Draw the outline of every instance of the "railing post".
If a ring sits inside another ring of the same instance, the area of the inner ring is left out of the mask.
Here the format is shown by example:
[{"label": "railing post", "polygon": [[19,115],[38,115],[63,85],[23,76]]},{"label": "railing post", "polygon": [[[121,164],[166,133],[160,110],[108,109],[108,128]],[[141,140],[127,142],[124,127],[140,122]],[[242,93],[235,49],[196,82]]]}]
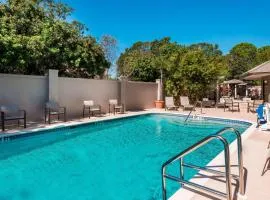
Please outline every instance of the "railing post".
[{"label": "railing post", "polygon": [[222,139],[222,141],[224,145],[224,149],[225,165],[226,182],[227,198],[227,200],[232,200],[231,178],[230,161],[230,152],[228,146],[229,146],[227,141],[224,139]]},{"label": "railing post", "polygon": [[242,144],[241,135],[237,129],[231,127],[227,127],[223,129],[217,134],[222,135],[227,130],[231,130],[235,133],[237,141],[237,145],[238,161],[239,180],[239,194],[238,192],[239,199],[247,199],[246,195],[245,197],[244,180],[244,170],[243,163],[242,148]]},{"label": "railing post", "polygon": [[[179,160],[180,170],[179,168],[180,172],[180,179],[183,180],[184,180],[184,173],[183,162],[183,158],[180,158]],[[182,185],[184,184],[180,183],[181,186],[184,186]]]},{"label": "railing post", "polygon": [[162,167],[162,188],[163,200],[167,200],[166,187],[166,179],[165,174],[166,168],[164,167]]}]

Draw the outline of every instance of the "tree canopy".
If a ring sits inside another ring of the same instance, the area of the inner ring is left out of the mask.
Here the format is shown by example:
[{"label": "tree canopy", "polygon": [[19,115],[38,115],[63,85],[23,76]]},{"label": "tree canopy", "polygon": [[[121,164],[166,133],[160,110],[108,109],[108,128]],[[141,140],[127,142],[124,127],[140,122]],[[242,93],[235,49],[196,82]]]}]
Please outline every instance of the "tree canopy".
[{"label": "tree canopy", "polygon": [[248,43],[241,43],[234,46],[227,55],[223,55],[217,44],[201,43],[193,44],[186,46],[170,41],[170,38],[166,37],[161,39],[147,42],[136,42],[132,47],[125,50],[120,56],[117,63],[119,68],[118,74],[121,75],[128,76],[130,80],[151,81],[160,78],[162,73],[165,80],[166,93],[173,96],[186,95],[190,96],[194,100],[199,99],[206,95],[206,91],[213,91],[218,80],[223,79],[239,78],[240,75],[259,64],[264,62],[270,60],[270,46],[266,46],[259,48],[252,44]]},{"label": "tree canopy", "polygon": [[239,76],[250,69],[254,67],[258,64],[257,53],[257,49],[255,45],[248,43],[240,43],[233,47],[228,55],[229,79],[230,78],[239,78]]},{"label": "tree canopy", "polygon": [[92,36],[85,34],[86,28],[84,25],[76,21],[69,22],[65,19],[71,14],[72,9],[65,4],[51,0],[8,0],[0,4],[0,73],[15,73],[44,75],[48,69],[58,69],[60,76],[79,77],[89,77],[102,76],[104,72],[110,65],[109,61],[105,57],[103,49]]},{"label": "tree canopy", "polygon": [[194,100],[202,97],[204,92],[215,84],[220,74],[225,73],[226,71],[222,54],[217,45],[215,45],[204,43],[195,44],[190,46],[184,46],[170,41],[170,38],[163,38],[163,39],[150,42],[138,42],[121,54],[118,63],[119,71],[120,75],[128,76],[132,80],[153,81],[161,76],[161,72],[164,77],[166,90],[167,94],[175,96],[182,95],[189,95]]}]

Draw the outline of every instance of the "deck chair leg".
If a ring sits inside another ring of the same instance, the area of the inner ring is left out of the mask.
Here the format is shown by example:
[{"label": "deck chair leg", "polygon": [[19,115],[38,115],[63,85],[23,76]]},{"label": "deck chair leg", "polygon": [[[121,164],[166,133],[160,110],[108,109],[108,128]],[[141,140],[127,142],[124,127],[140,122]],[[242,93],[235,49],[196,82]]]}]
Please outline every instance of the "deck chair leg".
[{"label": "deck chair leg", "polygon": [[85,111],[85,106],[83,106],[83,119],[84,117],[85,113],[84,109]]},{"label": "deck chair leg", "polygon": [[44,120],[46,125],[46,120],[47,112],[46,107],[44,112],[45,116],[45,119]]},{"label": "deck chair leg", "polygon": [[269,150],[270,146],[270,141],[269,141],[267,149],[268,148]]},{"label": "deck chair leg", "polygon": [[26,128],[26,112],[24,112],[24,128]]},{"label": "deck chair leg", "polygon": [[64,121],[65,123],[67,119],[66,114],[66,106],[64,109]]},{"label": "deck chair leg", "polygon": [[4,114],[5,113],[1,112],[1,121],[2,131],[5,131],[5,127]]}]

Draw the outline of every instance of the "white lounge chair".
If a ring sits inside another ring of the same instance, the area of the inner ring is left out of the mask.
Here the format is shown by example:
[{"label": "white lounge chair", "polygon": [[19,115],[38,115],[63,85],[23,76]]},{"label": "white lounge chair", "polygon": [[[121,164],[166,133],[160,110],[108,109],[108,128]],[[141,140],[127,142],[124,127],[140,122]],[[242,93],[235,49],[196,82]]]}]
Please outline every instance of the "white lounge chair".
[{"label": "white lounge chair", "polygon": [[177,110],[178,106],[177,107],[174,103],[173,97],[165,97],[165,110],[171,110],[169,109],[176,110]]},{"label": "white lounge chair", "polygon": [[97,112],[98,112],[100,116],[101,112],[101,106],[99,105],[95,105],[93,100],[86,100],[88,101],[83,101],[83,119],[85,116],[85,110],[88,110],[89,119],[91,114],[92,114],[92,117],[96,111]]},{"label": "white lounge chair", "polygon": [[180,96],[180,103],[183,108],[183,110],[194,110],[195,109],[193,105],[190,104],[189,99],[187,96]]}]

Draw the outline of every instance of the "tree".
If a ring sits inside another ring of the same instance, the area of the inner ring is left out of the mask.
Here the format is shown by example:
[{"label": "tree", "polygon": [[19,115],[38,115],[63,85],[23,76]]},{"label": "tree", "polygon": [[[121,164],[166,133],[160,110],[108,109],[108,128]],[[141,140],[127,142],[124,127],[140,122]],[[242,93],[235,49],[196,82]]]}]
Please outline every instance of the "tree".
[{"label": "tree", "polygon": [[270,46],[263,46],[265,47],[258,48],[257,59],[258,57],[258,61],[259,65],[261,63],[267,62],[265,61],[270,61]]},{"label": "tree", "polygon": [[163,75],[167,95],[177,96],[182,95],[187,95],[194,101],[203,97],[207,91],[214,90],[216,82],[220,76],[227,73],[226,65],[222,53],[216,45],[205,43],[196,44],[186,47],[170,41],[168,37],[150,42],[136,42],[133,46],[122,53],[118,61],[120,75],[128,75],[132,80],[153,81],[161,76],[161,70]]},{"label": "tree", "polygon": [[209,54],[207,54],[202,50],[189,50],[182,56],[174,73],[167,79],[166,88],[168,93],[175,96],[183,95],[187,95],[194,101],[198,100],[205,96],[207,92],[213,90],[215,87],[216,82],[218,78],[222,72],[224,67],[221,56],[210,56],[213,58],[209,59]]},{"label": "tree", "polygon": [[199,50],[203,51],[203,53],[207,56],[211,57],[212,56],[220,56],[222,55],[222,51],[219,48],[217,44],[201,43],[196,43],[198,44],[193,44],[189,46],[189,49],[194,50]]},{"label": "tree", "polygon": [[254,67],[258,64],[257,55],[257,49],[255,45],[248,43],[241,43],[239,44],[238,44],[231,49],[229,54],[227,57],[229,72],[229,77],[227,78],[239,78],[239,76],[250,69]]},{"label": "tree", "polygon": [[116,60],[118,51],[117,40],[112,36],[108,35],[104,35],[101,37],[100,44],[105,54],[106,59],[110,62],[110,66],[109,70],[106,70],[104,76],[108,78],[109,75],[111,77],[116,75],[117,71],[116,64]]},{"label": "tree", "polygon": [[86,27],[77,21],[67,22],[66,19],[73,10],[65,4],[49,0],[9,0],[0,4],[0,73],[15,73],[44,75],[48,69],[59,69],[59,76],[80,77],[91,78],[102,75],[105,69],[109,67],[109,63],[106,59],[103,50],[93,37],[84,34]]},{"label": "tree", "polygon": [[154,61],[155,57],[151,50],[151,42],[135,42],[137,43],[133,44],[131,48],[126,49],[124,53],[121,54],[117,62],[118,68],[118,72],[119,76],[125,76],[132,80],[149,81],[155,81],[155,79],[159,78],[160,74],[158,69],[155,67],[155,63]]}]

